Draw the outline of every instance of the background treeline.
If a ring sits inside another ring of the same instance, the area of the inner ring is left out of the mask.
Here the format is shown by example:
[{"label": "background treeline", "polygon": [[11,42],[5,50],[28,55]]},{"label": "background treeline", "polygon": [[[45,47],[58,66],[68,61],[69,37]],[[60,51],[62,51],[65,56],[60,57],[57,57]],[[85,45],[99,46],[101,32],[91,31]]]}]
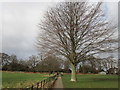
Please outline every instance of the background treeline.
[{"label": "background treeline", "polygon": [[[19,59],[21,60],[19,60],[16,55],[13,55],[9,56],[8,54],[2,53],[1,54],[0,58],[1,60],[1,69],[5,71],[19,71],[34,72],[52,72],[50,71],[54,72],[59,71],[63,71],[63,69],[62,69],[64,65],[64,62],[66,66],[67,67],[68,64],[65,63],[65,61],[61,60],[59,60],[59,58],[54,56],[48,55],[49,56],[44,56],[44,58],[40,58],[42,57],[38,55],[39,56],[34,55],[30,56],[28,60]],[[67,68],[65,68],[67,73],[69,71],[69,67]]]},{"label": "background treeline", "polygon": [[[70,67],[69,61],[67,60],[62,59],[53,55],[45,55],[44,57],[39,55],[34,55],[30,56],[28,60],[18,59],[16,55],[13,55],[9,56],[9,55],[4,53],[0,53],[1,69],[5,71],[16,71],[33,72],[59,72],[57,71],[62,72],[69,73],[71,72]],[[114,57],[108,57],[107,59],[101,58],[103,59],[99,58],[91,57],[86,57],[86,60],[82,61],[76,66],[77,68],[76,72],[77,71],[79,73],[96,73],[103,72],[103,71],[107,73],[108,74],[118,74],[119,72],[119,71],[117,67],[117,61],[112,58]]]}]

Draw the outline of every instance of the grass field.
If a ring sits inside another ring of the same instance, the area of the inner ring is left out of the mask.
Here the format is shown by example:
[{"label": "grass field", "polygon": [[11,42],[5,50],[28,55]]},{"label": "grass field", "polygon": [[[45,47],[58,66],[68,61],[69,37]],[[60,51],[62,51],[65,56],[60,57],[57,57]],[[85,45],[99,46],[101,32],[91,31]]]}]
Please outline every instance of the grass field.
[{"label": "grass field", "polygon": [[79,82],[73,82],[75,83],[71,82],[70,81],[70,76],[72,75],[63,75],[62,79],[64,87],[65,88],[118,88],[118,76],[116,75],[77,75],[77,81]]},{"label": "grass field", "polygon": [[[71,80],[70,79],[71,75],[63,75],[62,77],[64,88],[118,88],[118,76],[116,75],[77,75],[77,81],[79,82],[74,83],[69,81]],[[1,73],[2,73],[2,88],[23,88],[30,87],[32,84],[36,84],[35,83],[44,79],[48,77],[48,74],[32,73],[23,73],[9,72],[0,72]]]},{"label": "grass field", "polygon": [[29,87],[33,84],[35,84],[35,83],[44,79],[48,77],[48,75],[47,74],[33,73],[23,73],[9,72],[2,72],[2,88],[24,88]]}]

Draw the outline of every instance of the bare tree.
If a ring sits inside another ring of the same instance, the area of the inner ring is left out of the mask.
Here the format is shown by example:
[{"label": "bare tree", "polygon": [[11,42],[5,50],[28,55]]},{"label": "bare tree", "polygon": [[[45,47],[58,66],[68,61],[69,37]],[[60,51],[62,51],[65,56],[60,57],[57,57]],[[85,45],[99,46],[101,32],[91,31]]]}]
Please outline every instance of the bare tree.
[{"label": "bare tree", "polygon": [[55,7],[54,7],[47,11],[44,17],[43,21],[41,21],[40,26],[40,30],[42,30],[42,33],[39,34],[38,41],[37,45],[41,52],[52,52],[52,54],[56,54],[61,55],[68,59],[70,61],[72,73],[71,74],[71,81],[76,81],[76,67],[78,63],[82,61],[87,59],[87,57],[92,56],[96,54],[98,54],[102,52],[105,52],[113,50],[113,47],[108,43],[111,41],[115,41],[115,39],[114,37],[113,39],[114,33],[116,30],[111,23],[106,20],[106,17],[101,8],[102,4],[101,2],[91,4],[87,2],[62,2],[64,3],[60,3]]},{"label": "bare tree", "polygon": [[54,56],[49,55],[45,57],[40,63],[39,65],[38,63],[38,68],[42,71],[50,71],[48,72],[54,71],[52,72],[57,71],[61,70],[60,69],[60,65],[59,58],[58,58]]},{"label": "bare tree", "polygon": [[18,60],[16,55],[12,54],[10,57],[10,60],[12,64],[14,64],[18,63]]},{"label": "bare tree", "polygon": [[4,53],[0,53],[0,62],[2,66],[3,66],[10,63],[10,56]]},{"label": "bare tree", "polygon": [[29,61],[27,62],[30,69],[31,68],[35,73],[36,69],[35,68],[36,66],[40,61],[37,56],[33,55],[29,57]]}]

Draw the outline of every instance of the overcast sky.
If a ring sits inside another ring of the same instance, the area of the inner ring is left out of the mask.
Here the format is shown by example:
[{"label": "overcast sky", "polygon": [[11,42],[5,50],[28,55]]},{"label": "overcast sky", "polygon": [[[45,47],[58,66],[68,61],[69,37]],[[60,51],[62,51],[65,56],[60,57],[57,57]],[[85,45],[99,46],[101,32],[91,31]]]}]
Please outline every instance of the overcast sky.
[{"label": "overcast sky", "polygon": [[[6,53],[10,55],[12,54],[16,54],[18,57],[19,58],[27,58],[31,55],[35,55],[38,53],[36,48],[35,45],[37,35],[39,30],[38,25],[40,21],[44,15],[45,11],[50,7],[54,6],[55,4],[58,0],[56,2],[56,0],[52,1],[53,0],[45,0],[42,2],[34,2],[30,0],[29,3],[27,0],[23,2],[15,2],[20,0],[10,0],[13,2],[6,2],[9,0],[4,0],[4,3],[3,0],[0,4],[0,39],[0,52],[2,52]],[[114,2],[110,3],[106,3],[105,5],[105,9],[106,13],[110,16],[108,17],[112,19],[116,22],[117,18],[117,12],[118,7],[117,6],[117,2]]]}]

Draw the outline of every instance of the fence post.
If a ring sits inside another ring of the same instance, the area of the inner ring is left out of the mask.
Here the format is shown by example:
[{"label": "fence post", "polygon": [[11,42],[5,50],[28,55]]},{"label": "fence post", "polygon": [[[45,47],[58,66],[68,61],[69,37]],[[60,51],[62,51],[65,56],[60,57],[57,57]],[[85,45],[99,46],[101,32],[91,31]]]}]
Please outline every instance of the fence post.
[{"label": "fence post", "polygon": [[41,88],[43,88],[43,81],[41,81]]},{"label": "fence post", "polygon": [[38,90],[39,86],[39,81],[37,84],[37,90]]},{"label": "fence post", "polygon": [[32,84],[31,90],[33,90],[33,86]]},{"label": "fence post", "polygon": [[43,89],[45,85],[45,79],[43,82]]},{"label": "fence post", "polygon": [[[41,88],[43,90],[44,88],[48,88],[46,89],[51,88],[52,88],[52,87],[57,79],[58,75],[56,73],[56,75],[49,77],[48,78],[37,83],[36,82],[37,86],[36,84],[35,86],[37,89],[38,90],[38,88]],[[32,84],[31,90],[33,90],[34,87]]]}]

